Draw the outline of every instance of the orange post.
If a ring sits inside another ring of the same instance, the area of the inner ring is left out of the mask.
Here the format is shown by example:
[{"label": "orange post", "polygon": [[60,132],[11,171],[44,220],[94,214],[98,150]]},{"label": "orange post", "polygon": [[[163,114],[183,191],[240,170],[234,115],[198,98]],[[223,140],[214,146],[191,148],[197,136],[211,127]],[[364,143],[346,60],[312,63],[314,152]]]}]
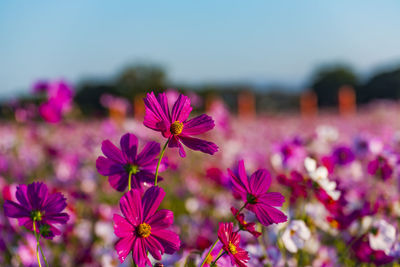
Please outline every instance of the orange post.
[{"label": "orange post", "polygon": [[240,92],[238,96],[238,113],[239,117],[254,117],[256,112],[255,98],[254,94],[250,91],[243,91],[245,92]]},{"label": "orange post", "polygon": [[339,111],[341,115],[351,115],[356,113],[356,97],[354,88],[351,86],[346,85],[341,87],[340,88],[338,93]]},{"label": "orange post", "polygon": [[317,96],[314,92],[309,90],[303,93],[300,98],[300,111],[302,116],[305,117],[312,117],[317,115],[318,113],[318,103]]}]

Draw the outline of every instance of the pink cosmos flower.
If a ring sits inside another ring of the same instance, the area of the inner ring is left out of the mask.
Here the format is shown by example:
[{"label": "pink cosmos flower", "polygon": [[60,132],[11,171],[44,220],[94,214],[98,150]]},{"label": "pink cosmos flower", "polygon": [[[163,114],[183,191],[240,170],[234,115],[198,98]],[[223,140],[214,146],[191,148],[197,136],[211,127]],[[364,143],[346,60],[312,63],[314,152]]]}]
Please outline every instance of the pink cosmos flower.
[{"label": "pink cosmos flower", "polygon": [[183,144],[193,150],[198,150],[212,155],[218,151],[218,147],[213,143],[201,139],[190,137],[193,135],[198,135],[206,132],[214,128],[215,124],[210,116],[203,114],[190,120],[188,120],[189,115],[192,110],[190,103],[190,99],[186,96],[180,94],[174,105],[171,113],[168,104],[168,100],[165,93],[162,93],[156,98],[153,92],[147,94],[147,96],[144,100],[145,104],[145,112],[144,125],[149,128],[162,133],[163,136],[169,140],[168,147],[179,147],[179,153],[181,157],[185,157],[186,154],[182,144]]},{"label": "pink cosmos flower", "polygon": [[[128,184],[129,177],[129,173],[132,172],[131,181],[131,188],[142,189],[142,182],[154,184],[155,172],[158,160],[157,157],[160,151],[160,144],[153,142],[148,142],[141,152],[142,153],[137,154],[138,139],[135,135],[128,133],[121,137],[120,144],[121,149],[118,148],[108,140],[102,141],[102,151],[106,157],[100,156],[96,161],[96,167],[99,173],[104,176],[108,176],[110,185],[115,189],[122,192],[125,190]],[[164,163],[160,165],[160,171],[165,170],[165,159]]]},{"label": "pink cosmos flower", "polygon": [[232,264],[241,267],[247,267],[246,263],[248,262],[249,258],[248,253],[243,249],[239,247],[240,239],[240,234],[233,231],[233,223],[220,223],[218,231],[218,237],[220,241],[223,245],[222,247],[226,253],[230,256]]},{"label": "pink cosmos flower", "polygon": [[41,234],[44,238],[52,239],[55,235],[59,235],[61,234],[60,230],[55,227],[54,224],[66,224],[69,218],[69,215],[63,211],[67,206],[65,197],[60,193],[55,193],[49,194],[47,186],[41,182],[34,182],[34,183],[27,185],[22,184],[17,187],[16,196],[18,203],[7,199],[4,204],[4,211],[6,216],[18,219],[19,224],[24,226],[33,232],[33,223],[35,220],[36,232]]},{"label": "pink cosmos flower", "polygon": [[231,206],[231,211],[233,215],[238,222],[240,229],[247,231],[252,234],[255,238],[258,238],[261,234],[261,232],[256,231],[255,227],[255,223],[249,223],[245,221],[243,213],[238,213],[238,211],[236,208],[232,207]]},{"label": "pink cosmos flower", "polygon": [[71,86],[66,82],[61,80],[62,81],[50,82],[52,83],[41,81],[34,85],[34,92],[38,92],[47,91],[47,100],[41,104],[39,108],[39,112],[43,119],[50,123],[56,123],[60,121],[64,113],[68,112],[71,107],[73,96],[73,90]]},{"label": "pink cosmos flower", "polygon": [[[212,262],[216,260],[220,254],[221,248],[222,250],[222,246],[221,242],[218,242],[214,248],[208,256],[204,265],[202,266],[207,267],[212,267]],[[217,264],[218,267],[231,267],[235,266],[235,265],[231,263],[230,257],[226,255],[223,255],[218,259]],[[209,248],[205,249],[205,250],[201,256],[201,259],[204,259],[207,255],[211,246]]]},{"label": "pink cosmos flower", "polygon": [[264,169],[260,169],[253,173],[249,179],[246,173],[243,160],[240,160],[238,168],[238,178],[229,168],[228,171],[232,178],[233,188],[234,192],[239,195],[246,203],[246,208],[255,213],[256,216],[263,225],[267,226],[273,223],[281,223],[287,221],[287,216],[281,211],[273,207],[281,207],[285,200],[283,195],[278,192],[267,192],[271,184],[271,177],[268,171]]},{"label": "pink cosmos flower", "polygon": [[172,254],[180,248],[180,240],[177,234],[167,229],[173,224],[173,215],[172,211],[163,209],[156,211],[165,196],[164,190],[158,186],[153,186],[146,191],[142,198],[139,190],[134,189],[124,194],[120,201],[120,209],[125,217],[115,214],[113,218],[114,222],[114,233],[120,238],[115,247],[121,262],[124,262],[128,254],[132,251],[132,256],[133,260],[139,267],[143,267],[147,265],[151,266],[151,263],[147,256],[148,251],[157,260],[161,260],[161,255],[165,253]]}]

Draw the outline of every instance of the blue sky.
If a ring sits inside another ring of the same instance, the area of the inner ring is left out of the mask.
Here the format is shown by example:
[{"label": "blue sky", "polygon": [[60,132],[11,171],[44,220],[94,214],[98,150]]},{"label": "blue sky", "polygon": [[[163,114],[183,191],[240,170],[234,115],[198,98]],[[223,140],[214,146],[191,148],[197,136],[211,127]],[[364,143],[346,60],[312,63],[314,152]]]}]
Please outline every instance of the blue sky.
[{"label": "blue sky", "polygon": [[127,64],[148,61],[164,65],[171,79],[178,82],[195,83],[207,81],[219,82],[234,81],[278,82],[299,87],[305,83],[318,65],[334,62],[346,62],[361,74],[366,75],[379,67],[400,62],[400,1],[373,1],[369,0],[339,1],[261,1],[218,0],[190,1],[116,1],[0,1],[0,96],[11,96],[27,90],[34,80],[40,78],[65,78],[73,82],[88,78],[112,78]]}]

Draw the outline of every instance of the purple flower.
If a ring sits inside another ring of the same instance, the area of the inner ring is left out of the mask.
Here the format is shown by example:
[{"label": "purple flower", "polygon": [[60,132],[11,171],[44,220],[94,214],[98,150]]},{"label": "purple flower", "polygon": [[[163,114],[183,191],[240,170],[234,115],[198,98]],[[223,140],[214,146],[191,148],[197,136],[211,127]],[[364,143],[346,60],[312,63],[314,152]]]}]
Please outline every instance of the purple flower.
[{"label": "purple flower", "polygon": [[377,158],[369,162],[367,167],[368,171],[368,173],[372,175],[376,175],[380,177],[385,181],[389,179],[392,175],[393,173],[393,169],[386,158],[382,156],[377,156]]},{"label": "purple flower", "polygon": [[16,196],[18,203],[13,201],[7,200],[5,201],[4,206],[5,215],[12,218],[17,218],[20,225],[24,226],[28,229],[33,231],[33,222],[36,221],[36,232],[41,234],[43,237],[51,239],[56,235],[60,235],[62,233],[53,224],[66,224],[69,218],[69,215],[63,211],[67,205],[65,197],[60,193],[49,194],[47,187],[43,182],[35,182],[27,186],[23,184],[17,187]]},{"label": "purple flower", "polygon": [[273,207],[281,207],[284,201],[284,197],[281,193],[275,192],[267,192],[271,183],[271,177],[268,171],[264,169],[260,169],[253,173],[253,174],[249,179],[246,173],[243,160],[240,160],[238,168],[238,178],[229,168],[228,171],[232,178],[233,188],[234,192],[238,194],[246,203],[246,208],[255,213],[256,216],[263,225],[267,226],[273,223],[279,223],[287,221],[287,216],[281,211]]},{"label": "purple flower", "polygon": [[206,132],[214,128],[214,122],[210,116],[203,114],[190,120],[187,120],[192,109],[189,98],[181,94],[178,98],[173,106],[171,114],[168,105],[168,100],[165,93],[159,94],[157,98],[155,96],[153,92],[147,94],[147,96],[144,100],[146,113],[145,112],[144,125],[149,128],[161,132],[164,137],[168,138],[169,142],[168,147],[179,147],[179,153],[181,157],[185,157],[186,154],[183,148],[182,143],[191,149],[201,151],[212,155],[218,151],[218,147],[213,143],[201,139],[190,137],[193,135],[198,135]]},{"label": "purple flower", "polygon": [[355,160],[355,156],[354,154],[350,148],[345,146],[338,146],[333,152],[333,156],[332,154],[335,163],[339,165],[346,165],[354,161]]},{"label": "purple flower", "polygon": [[[96,161],[96,167],[99,173],[104,176],[108,176],[110,185],[115,189],[122,192],[125,190],[128,184],[129,177],[129,173],[131,173],[131,187],[137,189],[142,189],[142,182],[154,184],[155,172],[158,160],[157,157],[160,151],[160,144],[153,142],[148,142],[141,152],[142,153],[137,154],[138,141],[136,135],[128,133],[121,137],[120,144],[121,149],[118,148],[108,140],[102,141],[102,151],[106,157],[100,156]],[[165,168],[165,160],[164,163],[160,165],[160,172]]]},{"label": "purple flower", "polygon": [[172,254],[180,248],[180,240],[177,234],[167,229],[173,224],[173,212],[169,210],[164,209],[156,211],[165,196],[164,190],[158,186],[153,186],[146,191],[142,199],[140,190],[132,190],[124,194],[120,201],[120,209],[125,217],[115,214],[113,218],[114,222],[114,232],[120,238],[116,244],[115,248],[122,263],[131,251],[133,260],[139,267],[144,267],[146,264],[152,266],[147,256],[148,251],[157,260],[161,260],[161,255],[165,253]]},{"label": "purple flower", "polygon": [[39,108],[39,112],[43,119],[51,123],[56,123],[60,121],[64,113],[66,113],[70,108],[73,96],[73,91],[70,85],[63,81],[59,81],[50,83],[42,81],[34,84],[34,92],[38,92],[47,91],[47,101],[43,102]]}]

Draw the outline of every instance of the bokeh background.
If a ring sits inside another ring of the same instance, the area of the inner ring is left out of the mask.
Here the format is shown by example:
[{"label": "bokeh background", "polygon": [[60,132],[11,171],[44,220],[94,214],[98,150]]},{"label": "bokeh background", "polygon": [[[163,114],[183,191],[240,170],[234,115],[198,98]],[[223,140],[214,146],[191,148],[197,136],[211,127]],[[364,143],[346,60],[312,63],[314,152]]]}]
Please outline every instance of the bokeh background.
[{"label": "bokeh background", "polygon": [[[31,89],[33,83],[38,80],[64,79],[74,86],[76,107],[81,111],[82,116],[105,114],[99,99],[103,93],[126,98],[131,103],[134,97],[147,91],[169,88],[195,92],[205,97],[211,94],[221,96],[234,112],[238,109],[238,95],[247,91],[256,96],[254,106],[257,111],[300,111],[301,96],[310,91],[315,92],[320,106],[337,106],[339,87],[349,85],[354,89],[357,105],[377,99],[397,99],[400,93],[399,76],[400,44],[398,11],[400,7],[398,1],[385,1],[381,3],[374,1],[340,1],[321,3],[317,1],[304,1],[296,3],[270,3],[263,1],[254,1],[245,4],[239,1],[204,1],[200,3],[189,3],[181,1],[142,3],[131,1],[121,1],[117,3],[106,1],[70,1],[58,4],[51,1],[21,2],[7,2],[0,3],[0,36],[1,44],[0,96],[2,100],[1,116],[9,115],[9,101],[14,100],[23,105],[32,100]],[[304,102],[313,102],[313,95],[307,95]],[[131,116],[135,110],[129,110]]]},{"label": "bokeh background", "polygon": [[[393,264],[400,259],[400,242],[397,234],[389,252],[371,249],[367,237],[373,221],[383,218],[397,229],[400,216],[400,123],[398,119],[400,91],[400,2],[363,0],[347,1],[207,1],[0,1],[0,177],[1,207],[5,199],[14,200],[17,184],[44,181],[52,191],[61,191],[67,198],[70,221],[62,229],[63,234],[52,241],[43,241],[46,255],[52,266],[131,266],[130,258],[121,265],[115,252],[112,215],[119,212],[118,202],[122,194],[111,188],[106,177],[97,174],[95,161],[102,154],[101,141],[108,139],[118,146],[121,135],[129,132],[139,137],[140,149],[148,141],[156,141],[163,145],[166,139],[143,125],[144,107],[143,99],[148,92],[166,92],[171,106],[180,92],[189,95],[193,108],[192,117],[205,112],[215,120],[215,128],[202,137],[219,145],[219,152],[212,156],[188,150],[187,158],[181,159],[175,149],[167,149],[168,170],[162,173],[166,196],[160,208],[172,209],[175,216],[174,230],[180,235],[182,246],[176,254],[163,256],[162,263],[166,266],[198,266],[203,252],[215,241],[218,222],[232,220],[230,206],[240,207],[241,203],[232,194],[227,168],[236,169],[238,160],[244,159],[249,174],[261,167],[271,171],[272,183],[270,191],[284,194],[286,201],[282,208],[290,220],[303,219],[311,231],[310,240],[297,252],[288,251],[281,237],[288,224],[258,228],[263,233],[258,241],[243,232],[242,245],[250,254],[249,266],[359,266]],[[6,218],[1,208],[0,217],[0,266],[37,266],[34,237],[14,219]],[[340,199],[332,199],[311,178],[304,166],[305,157],[314,157],[318,166],[329,170],[329,179],[340,193]],[[246,221],[256,221],[255,216],[246,211]]]}]

